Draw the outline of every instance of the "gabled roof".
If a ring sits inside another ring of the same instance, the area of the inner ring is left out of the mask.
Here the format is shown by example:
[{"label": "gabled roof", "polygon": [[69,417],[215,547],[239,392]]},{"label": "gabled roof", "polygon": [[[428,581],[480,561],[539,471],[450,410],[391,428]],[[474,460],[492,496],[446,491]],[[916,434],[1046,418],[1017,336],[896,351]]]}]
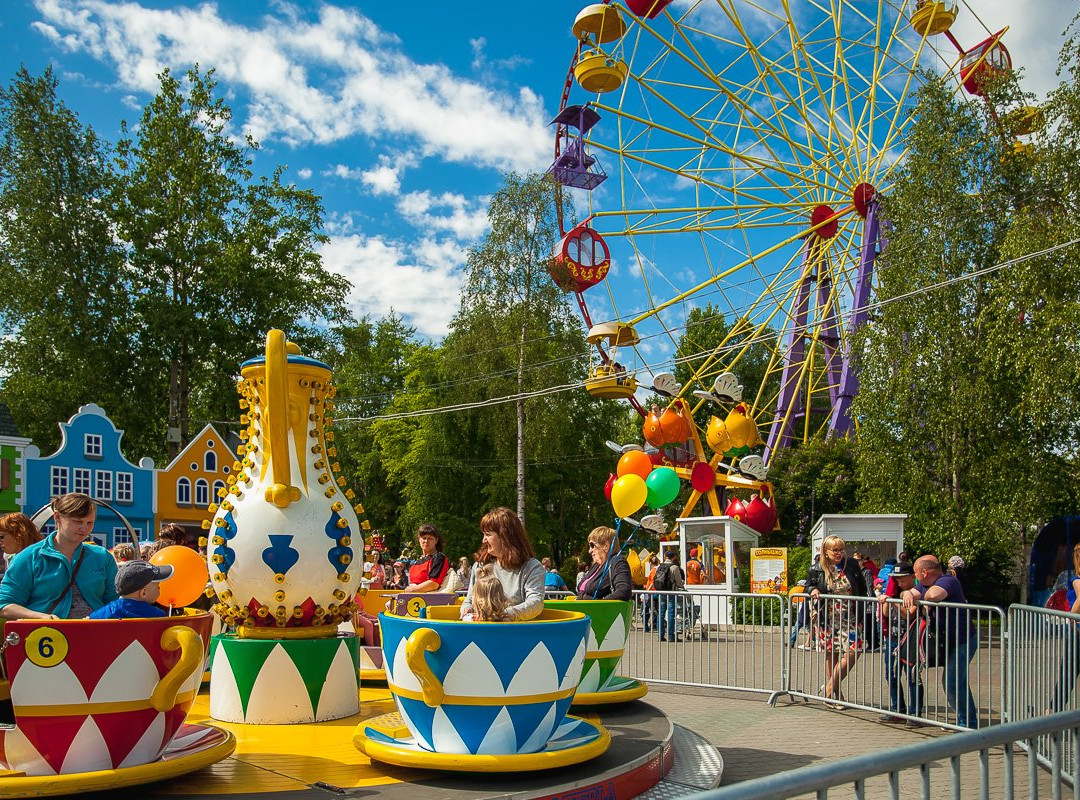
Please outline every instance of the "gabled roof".
[{"label": "gabled roof", "polygon": [[[189,442],[165,468],[161,472],[166,472],[171,471],[179,462],[186,461],[189,456],[189,451],[194,449],[206,447],[201,441],[208,433],[212,435],[224,445],[229,446],[230,444],[229,440],[221,435],[212,424],[208,423],[198,433],[193,436]],[[225,463],[231,463],[231,453],[223,457],[227,459]]]},{"label": "gabled roof", "polygon": [[4,403],[0,403],[0,436],[22,437],[8,408]]}]

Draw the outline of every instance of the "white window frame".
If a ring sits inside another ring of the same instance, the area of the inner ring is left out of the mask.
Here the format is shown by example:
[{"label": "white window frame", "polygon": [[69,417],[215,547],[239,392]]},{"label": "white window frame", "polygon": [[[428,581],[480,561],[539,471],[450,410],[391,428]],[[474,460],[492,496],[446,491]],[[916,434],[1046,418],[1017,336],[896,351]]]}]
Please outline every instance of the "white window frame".
[{"label": "white window frame", "polygon": [[99,434],[88,433],[84,435],[84,456],[88,458],[101,459],[103,456],[103,437]]},{"label": "white window frame", "polygon": [[56,497],[68,493],[69,479],[69,469],[65,466],[52,466],[50,469],[50,489],[52,497]]},{"label": "white window frame", "polygon": [[113,473],[108,470],[97,470],[95,476],[95,492],[94,497],[99,500],[108,501],[112,501]]},{"label": "white window frame", "polygon": [[193,495],[194,505],[204,507],[210,504],[210,486],[208,481],[202,478],[195,480]]},{"label": "white window frame", "polygon": [[177,505],[191,506],[192,501],[192,488],[191,481],[186,477],[182,477],[177,480],[176,487],[176,501]]},{"label": "white window frame", "polygon": [[116,491],[115,498],[116,502],[129,504],[133,503],[133,473],[129,472],[116,472]]},{"label": "white window frame", "polygon": [[92,492],[93,486],[92,469],[76,467],[72,469],[72,482],[71,480],[72,491],[88,495]]}]

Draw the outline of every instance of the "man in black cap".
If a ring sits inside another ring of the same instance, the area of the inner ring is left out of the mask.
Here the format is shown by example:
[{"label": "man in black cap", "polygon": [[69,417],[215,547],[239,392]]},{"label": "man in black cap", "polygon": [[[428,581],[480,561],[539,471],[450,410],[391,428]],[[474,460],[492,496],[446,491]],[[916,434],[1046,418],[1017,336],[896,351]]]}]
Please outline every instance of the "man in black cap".
[{"label": "man in black cap", "polygon": [[[914,727],[922,724],[914,720],[905,720],[896,713],[920,716],[922,712],[923,688],[918,660],[919,652],[919,618],[917,609],[897,603],[887,603],[886,598],[899,599],[902,592],[912,589],[915,583],[914,565],[906,561],[900,561],[895,565],[886,591],[878,596],[886,633],[884,653],[886,678],[889,686],[890,708],[893,713],[882,715],[878,721],[893,723],[904,723]],[[901,684],[901,679],[906,671],[907,696],[906,703]]]},{"label": "man in black cap", "polygon": [[166,616],[166,611],[153,604],[160,595],[160,582],[170,578],[173,572],[173,567],[169,565],[159,566],[153,565],[143,560],[136,560],[120,564],[115,579],[115,587],[120,597],[89,615],[91,619],[115,619],[161,617]]}]

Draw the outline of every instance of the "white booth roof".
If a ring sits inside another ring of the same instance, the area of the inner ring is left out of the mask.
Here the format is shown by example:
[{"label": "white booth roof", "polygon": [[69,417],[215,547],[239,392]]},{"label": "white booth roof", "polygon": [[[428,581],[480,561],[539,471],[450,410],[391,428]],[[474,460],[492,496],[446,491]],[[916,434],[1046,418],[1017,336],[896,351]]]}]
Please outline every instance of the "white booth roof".
[{"label": "white booth roof", "polygon": [[811,532],[811,545],[813,554],[820,552],[821,544],[826,537],[832,535],[838,536],[849,545],[857,545],[871,551],[867,554],[877,559],[897,556],[904,548],[904,525],[907,514],[827,514],[819,517]]}]

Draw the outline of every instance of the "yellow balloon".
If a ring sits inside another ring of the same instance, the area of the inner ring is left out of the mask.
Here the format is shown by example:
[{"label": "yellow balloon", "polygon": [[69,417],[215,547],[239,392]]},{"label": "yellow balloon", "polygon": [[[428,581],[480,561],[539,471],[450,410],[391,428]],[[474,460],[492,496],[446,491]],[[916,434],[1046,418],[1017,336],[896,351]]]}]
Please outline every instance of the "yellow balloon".
[{"label": "yellow balloon", "polygon": [[612,486],[611,501],[615,512],[618,517],[626,517],[634,513],[645,504],[647,497],[647,487],[645,481],[639,475],[631,473],[619,477]]}]

